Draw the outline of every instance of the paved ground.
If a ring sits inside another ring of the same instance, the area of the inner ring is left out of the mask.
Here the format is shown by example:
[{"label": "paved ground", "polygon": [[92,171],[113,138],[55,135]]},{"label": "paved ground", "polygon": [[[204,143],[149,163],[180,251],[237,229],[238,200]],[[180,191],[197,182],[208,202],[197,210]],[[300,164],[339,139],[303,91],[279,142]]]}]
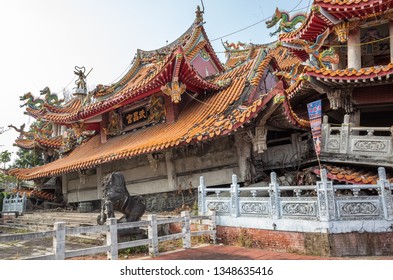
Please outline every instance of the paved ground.
[{"label": "paved ground", "polygon": [[168,252],[154,258],[145,258],[143,259],[162,260],[336,260],[340,259],[345,260],[393,260],[393,256],[375,256],[355,257],[339,258],[314,256],[310,256],[298,254],[281,252],[276,252],[258,249],[233,246],[215,245],[210,245],[184,250],[178,250],[174,252]]}]

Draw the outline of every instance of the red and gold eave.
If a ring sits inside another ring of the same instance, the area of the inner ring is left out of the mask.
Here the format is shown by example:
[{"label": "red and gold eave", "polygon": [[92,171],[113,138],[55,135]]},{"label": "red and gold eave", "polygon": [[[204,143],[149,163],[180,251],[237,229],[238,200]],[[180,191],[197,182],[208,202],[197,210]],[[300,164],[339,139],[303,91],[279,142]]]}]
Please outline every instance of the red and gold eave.
[{"label": "red and gold eave", "polygon": [[339,1],[333,0],[314,0],[314,4],[324,9],[330,14],[340,21],[345,19],[349,20],[353,18],[365,18],[372,17],[379,14],[386,12],[388,10],[393,8],[393,2],[390,0],[343,0]]},{"label": "red and gold eave", "polygon": [[[156,152],[193,142],[224,136],[232,133],[254,119],[259,114],[263,114],[263,110],[269,107],[268,105],[275,101],[275,97],[283,95],[282,87],[273,88],[268,94],[260,96],[246,103],[237,103],[246,91],[248,84],[257,84],[264,77],[259,73],[263,73],[273,60],[273,56],[267,56],[259,63],[255,65],[255,60],[261,55],[262,49],[255,58],[248,61],[215,77],[210,84],[214,84],[230,79],[231,83],[227,87],[200,96],[198,100],[192,100],[187,107],[180,112],[177,121],[173,123],[164,123],[142,129],[108,139],[106,143],[101,143],[99,134],[74,150],[67,156],[43,166],[27,169],[19,169],[9,170],[11,174],[23,180],[30,180],[38,178],[55,176],[83,169],[92,168],[99,165],[116,160],[127,159],[139,155]],[[280,103],[276,106],[287,106]],[[289,118],[294,118],[289,112]],[[187,60],[184,64],[187,68]],[[254,87],[255,91],[259,87]]]},{"label": "red and gold eave", "polygon": [[329,28],[332,29],[337,24],[345,20],[358,19],[366,19],[370,17],[374,17],[385,13],[393,8],[393,1],[389,0],[344,0],[340,1],[332,0],[314,0],[314,2],[310,12],[307,17],[306,21],[298,28],[291,32],[279,34],[279,40],[284,43],[288,44],[287,47],[291,48],[293,53],[305,62],[309,56],[304,50],[291,46],[291,43],[295,40],[304,40],[308,42],[315,42],[317,37]]}]

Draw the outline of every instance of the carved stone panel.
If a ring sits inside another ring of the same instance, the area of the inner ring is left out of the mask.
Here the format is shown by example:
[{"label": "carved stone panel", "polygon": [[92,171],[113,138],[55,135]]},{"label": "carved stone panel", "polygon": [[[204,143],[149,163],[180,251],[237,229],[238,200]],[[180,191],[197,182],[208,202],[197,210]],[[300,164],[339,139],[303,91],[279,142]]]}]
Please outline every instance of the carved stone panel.
[{"label": "carved stone panel", "polygon": [[387,141],[375,140],[360,140],[354,139],[352,143],[352,147],[353,151],[366,152],[372,152],[387,153],[388,151],[388,146]]},{"label": "carved stone panel", "polygon": [[317,206],[315,202],[283,202],[281,203],[281,207],[282,215],[285,216],[316,216],[317,214]]},{"label": "carved stone panel", "polygon": [[241,214],[248,214],[265,215],[269,215],[269,203],[267,202],[241,202],[240,206],[240,210]]},{"label": "carved stone panel", "polygon": [[331,139],[327,144],[327,149],[330,150],[335,150],[333,151],[339,150],[340,146],[339,139]]},{"label": "carved stone panel", "polygon": [[339,204],[339,208],[340,216],[343,217],[347,217],[368,216],[379,216],[380,214],[380,206],[379,202],[375,201],[349,201],[351,202],[340,201]]},{"label": "carved stone panel", "polygon": [[224,202],[212,201],[207,203],[207,208],[210,210],[215,210],[218,214],[225,213],[230,213],[230,209],[229,202]]}]

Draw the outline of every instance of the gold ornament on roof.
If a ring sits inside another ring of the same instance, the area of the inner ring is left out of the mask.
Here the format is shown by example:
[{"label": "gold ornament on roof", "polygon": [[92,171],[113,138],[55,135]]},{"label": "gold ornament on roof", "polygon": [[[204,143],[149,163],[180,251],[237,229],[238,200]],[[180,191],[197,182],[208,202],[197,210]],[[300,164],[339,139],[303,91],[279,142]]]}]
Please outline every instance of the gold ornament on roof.
[{"label": "gold ornament on roof", "polygon": [[164,86],[161,87],[161,91],[165,94],[171,97],[172,102],[176,104],[180,102],[181,100],[181,96],[186,90],[186,85],[180,82],[180,83],[176,80],[175,80],[171,82],[173,83],[168,83]]},{"label": "gold ornament on roof", "polygon": [[349,22],[342,22],[334,26],[334,30],[338,38],[338,40],[340,43],[344,43],[346,42],[348,38],[349,28]]}]

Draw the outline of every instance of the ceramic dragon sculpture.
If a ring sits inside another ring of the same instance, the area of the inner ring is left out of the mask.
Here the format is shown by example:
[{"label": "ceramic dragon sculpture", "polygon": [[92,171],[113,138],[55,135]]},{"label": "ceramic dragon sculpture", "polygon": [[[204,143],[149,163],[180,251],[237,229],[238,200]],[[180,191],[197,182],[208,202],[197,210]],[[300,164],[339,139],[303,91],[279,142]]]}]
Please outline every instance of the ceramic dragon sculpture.
[{"label": "ceramic dragon sculpture", "polygon": [[65,100],[63,99],[59,99],[57,94],[52,94],[49,88],[50,87],[46,87],[40,91],[40,95],[44,95],[44,101],[50,105],[59,105]]},{"label": "ceramic dragon sculpture", "polygon": [[275,11],[275,12],[270,20],[266,21],[266,26],[267,28],[271,28],[277,24],[279,22],[279,26],[277,30],[272,33],[270,33],[270,36],[274,36],[276,34],[280,32],[284,32],[287,33],[292,31],[296,29],[296,25],[300,23],[300,24],[304,22],[306,20],[307,16],[305,13],[301,13],[297,14],[292,17],[290,17],[289,13],[288,13],[284,11],[280,11],[277,7]]},{"label": "ceramic dragon sculpture", "polygon": [[316,38],[316,42],[312,45],[305,40],[299,39],[294,40],[293,43],[299,45],[310,55],[310,59],[309,59],[311,66],[318,68],[332,69],[332,64],[336,64],[339,63],[339,55],[335,51],[333,47],[328,48],[321,51],[324,42],[330,33],[330,29],[328,28],[321,34]]},{"label": "ceramic dragon sculpture", "polygon": [[34,97],[30,91],[22,96],[19,97],[21,101],[27,101],[23,104],[19,106],[22,107],[27,106],[30,108],[36,110],[40,110],[45,102],[44,100],[37,98]]}]

